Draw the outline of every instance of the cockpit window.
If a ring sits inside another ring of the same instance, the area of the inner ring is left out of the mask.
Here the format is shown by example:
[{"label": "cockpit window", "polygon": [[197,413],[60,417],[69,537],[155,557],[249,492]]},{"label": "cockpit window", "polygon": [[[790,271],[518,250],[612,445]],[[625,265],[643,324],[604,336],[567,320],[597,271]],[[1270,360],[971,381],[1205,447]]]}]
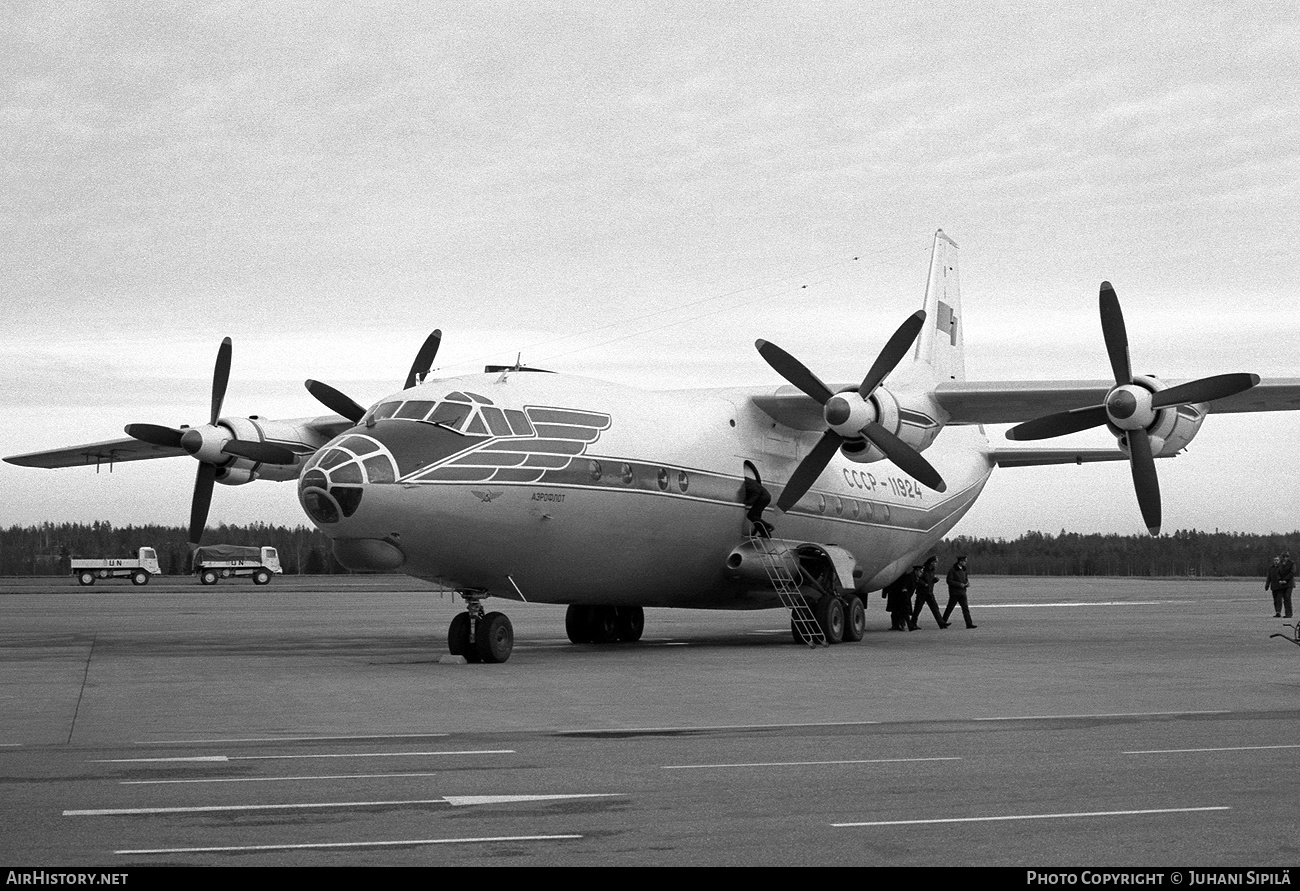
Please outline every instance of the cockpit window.
[{"label": "cockpit window", "polygon": [[401,404],[400,400],[381,404],[374,409],[371,415],[371,420],[383,420],[391,417]]},{"label": "cockpit window", "polygon": [[460,425],[471,412],[472,407],[467,404],[446,401],[441,403],[428,419],[431,423],[438,423],[458,430]]},{"label": "cockpit window", "polygon": [[392,416],[395,418],[419,420],[423,420],[433,408],[434,404],[432,401],[414,400],[404,403],[400,409]]}]

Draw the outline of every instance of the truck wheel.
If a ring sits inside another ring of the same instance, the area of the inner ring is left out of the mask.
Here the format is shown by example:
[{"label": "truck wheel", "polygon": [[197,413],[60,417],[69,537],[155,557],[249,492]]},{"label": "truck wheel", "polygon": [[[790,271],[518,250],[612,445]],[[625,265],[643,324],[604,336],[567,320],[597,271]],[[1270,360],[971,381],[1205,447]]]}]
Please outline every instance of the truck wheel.
[{"label": "truck wheel", "polygon": [[200,575],[200,582],[204,585],[213,585],[217,584],[218,578],[218,574],[212,570],[204,570]]},{"label": "truck wheel", "polygon": [[131,579],[134,585],[140,586],[148,584],[149,579],[149,573],[146,571],[140,570],[135,572],[131,575]]},{"label": "truck wheel", "polygon": [[257,585],[267,585],[271,579],[271,574],[265,570],[258,570],[253,575],[253,582]]},{"label": "truck wheel", "polygon": [[93,585],[95,581],[95,574],[90,571],[81,571],[78,576],[79,585],[88,586]]}]

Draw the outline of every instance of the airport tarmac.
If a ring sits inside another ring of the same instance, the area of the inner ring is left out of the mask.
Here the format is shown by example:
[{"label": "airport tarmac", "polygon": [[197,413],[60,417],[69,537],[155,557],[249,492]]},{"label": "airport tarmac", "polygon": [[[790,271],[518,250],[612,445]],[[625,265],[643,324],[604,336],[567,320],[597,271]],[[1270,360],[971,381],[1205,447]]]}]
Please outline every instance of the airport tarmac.
[{"label": "airport tarmac", "polygon": [[636,645],[571,645],[564,636],[562,607],[495,603],[515,624],[515,653],[504,666],[440,663],[457,601],[401,577],[277,579],[263,589],[241,581],[205,588],[188,578],[78,587],[72,579],[0,579],[0,862],[24,866],[239,865],[792,865],[1217,866],[1277,870],[1299,862],[1300,646],[1274,635],[1295,627],[1275,618],[1261,580],[981,578],[976,566],[970,597],[977,629],[938,629],[927,614],[916,633],[890,632],[879,594],[871,595],[866,639],[816,651],[792,643],[785,614],[647,610],[645,639]]}]

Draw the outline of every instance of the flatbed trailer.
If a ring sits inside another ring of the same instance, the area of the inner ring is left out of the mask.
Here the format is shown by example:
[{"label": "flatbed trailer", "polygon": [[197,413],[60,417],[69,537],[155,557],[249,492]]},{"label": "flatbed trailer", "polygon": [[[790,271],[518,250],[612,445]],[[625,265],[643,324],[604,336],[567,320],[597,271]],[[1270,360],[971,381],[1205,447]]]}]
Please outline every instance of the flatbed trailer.
[{"label": "flatbed trailer", "polygon": [[128,578],[136,585],[145,585],[153,575],[161,575],[161,570],[155,549],[148,547],[142,547],[135,558],[75,558],[70,561],[72,575],[76,577],[81,585],[86,586],[93,585],[98,579],[121,578]]}]

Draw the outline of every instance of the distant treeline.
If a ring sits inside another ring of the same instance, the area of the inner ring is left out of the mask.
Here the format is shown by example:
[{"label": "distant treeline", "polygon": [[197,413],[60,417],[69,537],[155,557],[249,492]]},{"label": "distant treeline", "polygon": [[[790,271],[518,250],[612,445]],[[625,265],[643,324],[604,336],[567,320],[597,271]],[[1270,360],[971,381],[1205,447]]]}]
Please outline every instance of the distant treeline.
[{"label": "distant treeline", "polygon": [[[960,536],[947,539],[935,550],[943,572],[959,554],[968,555],[971,573],[1005,575],[1088,576],[1264,576],[1271,557],[1300,544],[1300,531],[1289,535],[1183,531],[1158,537],[1068,533],[1064,530],[1058,535],[1029,532],[1013,540]],[[54,575],[67,573],[70,558],[132,557],[143,546],[156,548],[163,571],[171,575],[191,572],[191,556],[185,528],[150,525],[118,527],[99,521],[90,524],[52,523],[0,530],[0,575]],[[348,572],[334,559],[329,540],[317,530],[304,526],[288,527],[262,524],[243,526],[222,525],[205,533],[204,543],[276,547],[285,574],[332,574]]]},{"label": "distant treeline", "polygon": [[[108,522],[97,521],[91,524],[51,523],[25,527],[15,526],[0,530],[0,575],[56,575],[68,573],[70,558],[101,558],[134,556],[141,547],[154,547],[165,574],[185,574],[192,570],[188,533],[185,528],[154,525],[117,527]],[[286,574],[330,574],[348,572],[334,559],[329,539],[315,529],[305,526],[287,527],[260,523],[244,526],[221,525],[206,531],[202,543],[276,547],[283,570]]]}]

